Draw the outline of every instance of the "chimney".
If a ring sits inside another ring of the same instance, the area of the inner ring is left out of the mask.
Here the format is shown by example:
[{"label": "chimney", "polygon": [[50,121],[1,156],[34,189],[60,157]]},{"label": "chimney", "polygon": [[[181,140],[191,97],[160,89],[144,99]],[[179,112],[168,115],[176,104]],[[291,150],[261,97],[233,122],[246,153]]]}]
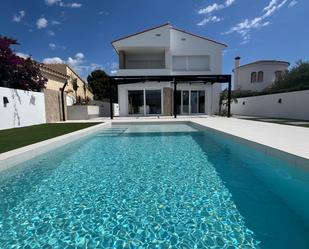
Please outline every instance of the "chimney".
[{"label": "chimney", "polygon": [[236,57],[235,58],[235,64],[233,72],[234,70],[234,90],[238,90],[239,88],[238,84],[239,78],[238,80],[239,76],[239,69],[238,69],[240,65],[240,59],[242,59],[238,56]]},{"label": "chimney", "polygon": [[237,56],[236,58],[235,56],[235,69],[239,67],[240,65],[240,61],[241,57]]}]

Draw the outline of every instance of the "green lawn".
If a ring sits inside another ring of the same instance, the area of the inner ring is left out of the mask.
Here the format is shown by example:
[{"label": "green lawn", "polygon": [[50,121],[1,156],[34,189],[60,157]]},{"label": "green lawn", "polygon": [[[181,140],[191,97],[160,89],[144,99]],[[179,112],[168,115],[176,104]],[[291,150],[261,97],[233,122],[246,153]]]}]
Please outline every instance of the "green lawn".
[{"label": "green lawn", "polygon": [[100,123],[52,123],[50,124],[44,124],[25,127],[20,128],[16,128],[4,130],[0,130],[0,153],[1,153],[21,147],[45,140],[65,134],[89,127]]}]

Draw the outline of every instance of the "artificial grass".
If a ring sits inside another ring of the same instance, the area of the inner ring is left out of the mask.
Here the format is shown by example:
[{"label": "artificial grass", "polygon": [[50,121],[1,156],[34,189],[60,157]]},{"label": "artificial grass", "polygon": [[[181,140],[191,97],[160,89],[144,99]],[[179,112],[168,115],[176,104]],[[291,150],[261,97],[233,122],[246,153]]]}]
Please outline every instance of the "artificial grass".
[{"label": "artificial grass", "polygon": [[[292,124],[288,122],[308,122],[308,120],[304,120],[290,119],[270,118],[240,118],[243,119],[253,121],[264,122],[268,123],[272,123],[286,125],[302,127],[309,128],[309,124]],[[266,120],[269,119],[277,119],[276,121],[272,120]]]},{"label": "artificial grass", "polygon": [[15,149],[52,138],[69,133],[99,124],[100,123],[52,123],[48,124],[35,125],[26,127],[9,129],[5,130],[0,130],[0,153],[1,153]]}]

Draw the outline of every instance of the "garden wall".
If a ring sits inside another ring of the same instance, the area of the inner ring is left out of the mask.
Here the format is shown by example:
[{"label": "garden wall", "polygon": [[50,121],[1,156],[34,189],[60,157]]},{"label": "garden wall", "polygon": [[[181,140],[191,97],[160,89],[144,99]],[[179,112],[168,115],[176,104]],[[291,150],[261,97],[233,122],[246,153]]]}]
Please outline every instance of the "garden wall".
[{"label": "garden wall", "polygon": [[296,119],[309,120],[309,89],[304,91],[299,91],[284,93],[273,94],[256,96],[250,97],[238,98],[236,103],[232,100],[231,109],[232,114],[254,116],[268,117],[281,118],[287,118]]},{"label": "garden wall", "polygon": [[20,127],[38,124],[46,123],[45,106],[44,93],[40,92],[36,92],[20,90],[8,88],[0,87],[0,130],[5,129]]}]

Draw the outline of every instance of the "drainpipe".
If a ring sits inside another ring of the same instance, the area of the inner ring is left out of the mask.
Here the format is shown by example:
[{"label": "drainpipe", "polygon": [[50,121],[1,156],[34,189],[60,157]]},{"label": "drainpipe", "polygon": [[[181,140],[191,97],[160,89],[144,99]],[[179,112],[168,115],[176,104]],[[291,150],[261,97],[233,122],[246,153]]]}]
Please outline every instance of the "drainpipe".
[{"label": "drainpipe", "polygon": [[66,121],[65,115],[65,111],[64,96],[64,90],[68,83],[68,81],[67,79],[64,85],[61,90],[61,94],[62,106],[62,115],[63,121]]}]

